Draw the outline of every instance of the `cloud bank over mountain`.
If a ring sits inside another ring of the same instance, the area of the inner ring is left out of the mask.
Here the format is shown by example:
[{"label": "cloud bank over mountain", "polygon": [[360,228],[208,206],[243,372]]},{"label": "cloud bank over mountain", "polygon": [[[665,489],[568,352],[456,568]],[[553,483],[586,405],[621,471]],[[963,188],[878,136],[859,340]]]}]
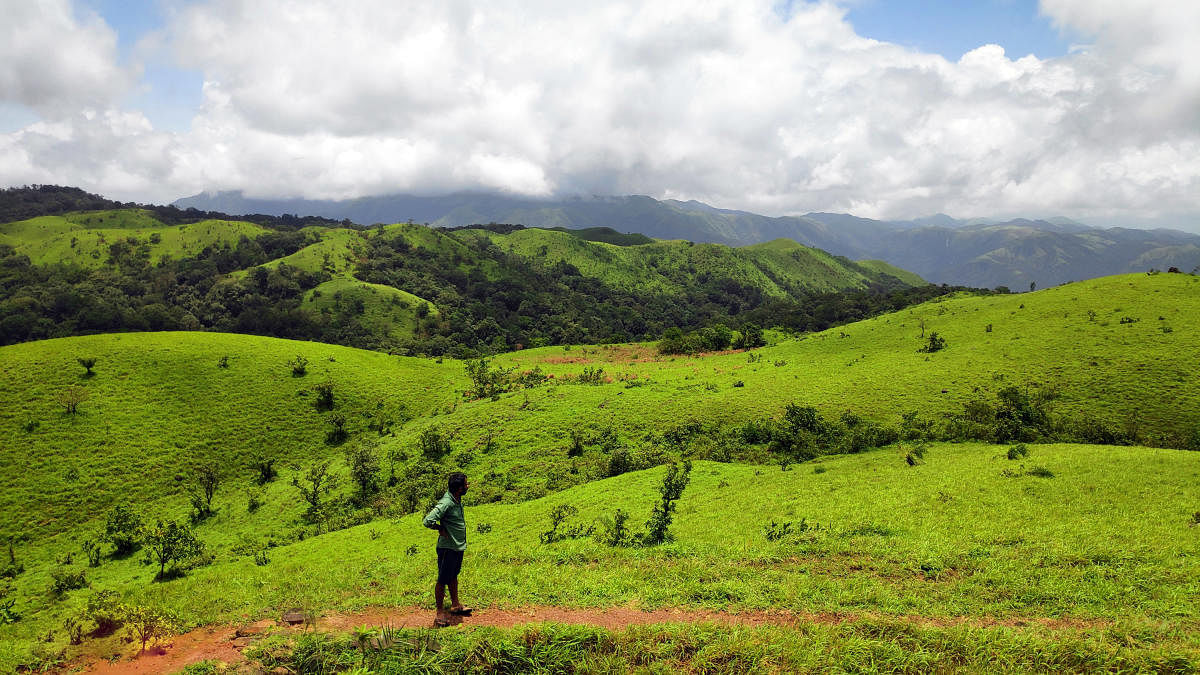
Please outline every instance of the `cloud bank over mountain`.
[{"label": "cloud bank over mountain", "polygon": [[383,194],[491,190],[529,196],[641,193],[776,214],[839,210],[876,218],[904,218],[939,211],[968,215],[1066,215],[1098,221],[1158,222],[1186,228],[1200,212],[1200,47],[1188,31],[1200,23],[1200,5],[1193,1],[1042,0],[1041,11],[1059,26],[1091,37],[1091,43],[1055,60],[1007,54],[998,45],[984,45],[954,60],[860,37],[837,2],[795,3],[783,14],[772,0],[558,2],[502,0],[481,4],[456,0],[289,3],[282,0],[216,0],[178,5],[160,31],[144,39],[138,58],[165,60],[203,74],[203,104],[186,132],[156,130],[143,112],[121,104],[139,81],[141,64],[120,59],[110,26],[63,0],[28,3],[0,0],[8,21],[0,30],[0,98],[36,111],[39,121],[0,135],[0,184],[71,183],[124,199],[167,201],[199,190],[244,190],[248,196],[338,198]]}]

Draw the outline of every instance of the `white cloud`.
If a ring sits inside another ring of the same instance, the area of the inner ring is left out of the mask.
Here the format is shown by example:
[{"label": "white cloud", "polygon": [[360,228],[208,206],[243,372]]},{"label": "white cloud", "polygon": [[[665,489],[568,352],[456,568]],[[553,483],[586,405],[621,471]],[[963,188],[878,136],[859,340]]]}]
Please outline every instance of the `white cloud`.
[{"label": "white cloud", "polygon": [[32,108],[45,118],[56,119],[74,114],[81,107],[96,107],[111,104],[132,82],[131,74],[116,64],[116,34],[96,16],[78,16],[72,9],[69,0],[0,0],[0,14],[5,18],[0,24],[0,101],[18,103]]},{"label": "white cloud", "polygon": [[[636,193],[685,198],[773,213],[838,210],[879,217],[904,217],[933,212],[1147,218],[1200,214],[1200,53],[1188,29],[1200,24],[1200,3],[1181,1],[1043,0],[1042,11],[1059,25],[1094,38],[1089,46],[1059,59],[1009,58],[998,45],[982,45],[957,61],[859,37],[833,2],[798,4],[786,20],[773,11],[773,0],[597,0],[588,4],[538,0],[321,1],[213,0],[181,8],[163,37],[182,66],[205,73],[204,107],[186,134],[161,134],[120,113],[64,117],[55,135],[37,125],[0,138],[0,180],[71,182],[126,198],[165,200],[204,189],[241,189],[260,196],[348,197],[401,191],[504,190],[525,194]],[[94,42],[92,69],[114,74],[99,91],[113,91],[120,83],[108,28],[75,22]],[[100,110],[100,94],[55,100]]]}]

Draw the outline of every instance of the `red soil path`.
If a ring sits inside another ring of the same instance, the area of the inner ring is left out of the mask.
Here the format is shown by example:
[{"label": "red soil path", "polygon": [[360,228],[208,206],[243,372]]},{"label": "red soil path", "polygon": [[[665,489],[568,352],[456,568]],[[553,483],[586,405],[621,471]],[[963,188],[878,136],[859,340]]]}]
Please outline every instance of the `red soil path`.
[{"label": "red soil path", "polygon": [[[565,624],[588,625],[617,630],[630,626],[669,623],[713,623],[725,625],[759,626],[764,625],[790,626],[808,623],[837,624],[870,618],[903,621],[926,627],[944,627],[957,625],[1023,627],[1040,627],[1052,630],[1087,629],[1109,625],[1106,621],[1041,618],[1013,618],[1001,619],[970,617],[936,618],[914,616],[892,617],[835,613],[757,612],[730,613],[717,611],[675,609],[642,610],[623,607],[576,609],[548,606],[530,606],[516,609],[480,609],[469,617],[452,617],[451,625],[509,628],[531,623],[551,622]],[[115,662],[99,661],[75,663],[73,671],[99,675],[145,675],[176,672],[190,664],[210,659],[235,665],[245,660],[240,651],[252,643],[256,637],[271,629],[300,632],[304,626],[289,626],[267,620],[246,626],[209,626],[174,637],[162,645],[141,655],[133,654]],[[433,627],[434,613],[428,608],[372,608],[351,614],[334,614],[317,619],[316,631],[347,632],[357,626],[408,628]]]}]

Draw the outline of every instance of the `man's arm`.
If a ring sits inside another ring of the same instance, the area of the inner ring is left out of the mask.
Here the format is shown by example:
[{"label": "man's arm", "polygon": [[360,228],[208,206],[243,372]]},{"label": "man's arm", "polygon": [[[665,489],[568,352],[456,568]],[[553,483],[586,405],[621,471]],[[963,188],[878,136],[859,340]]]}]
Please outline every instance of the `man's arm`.
[{"label": "man's arm", "polygon": [[446,533],[444,527],[440,522],[443,514],[447,507],[443,502],[439,501],[429,513],[425,517],[422,524],[427,528],[436,530],[443,535]]}]

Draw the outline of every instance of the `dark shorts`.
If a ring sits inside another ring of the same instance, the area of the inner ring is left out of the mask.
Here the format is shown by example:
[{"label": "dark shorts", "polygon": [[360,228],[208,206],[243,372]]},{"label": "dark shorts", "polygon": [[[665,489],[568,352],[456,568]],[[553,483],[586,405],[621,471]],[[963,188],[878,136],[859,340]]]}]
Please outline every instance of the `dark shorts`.
[{"label": "dark shorts", "polygon": [[437,582],[440,584],[448,584],[456,582],[462,566],[464,552],[442,548],[437,548],[438,572]]}]

